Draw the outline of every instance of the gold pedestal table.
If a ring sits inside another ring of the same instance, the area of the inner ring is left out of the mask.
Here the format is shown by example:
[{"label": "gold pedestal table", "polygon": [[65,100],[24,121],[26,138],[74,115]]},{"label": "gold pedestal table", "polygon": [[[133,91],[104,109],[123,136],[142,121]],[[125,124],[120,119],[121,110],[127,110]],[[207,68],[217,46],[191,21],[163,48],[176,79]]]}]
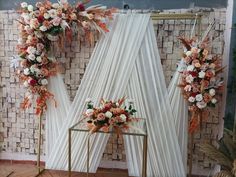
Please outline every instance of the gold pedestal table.
[{"label": "gold pedestal table", "polygon": [[[72,151],[72,133],[87,133],[87,171],[87,177],[89,176],[89,164],[90,152],[89,154],[90,148],[90,137],[96,134],[110,134],[117,133],[114,131],[105,132],[101,131],[98,131],[92,134],[90,132],[86,125],[86,120],[82,120],[70,127],[68,131],[68,176],[71,177],[72,165],[72,161],[71,157]],[[142,176],[140,177],[147,177],[147,147],[148,143],[147,138],[146,123],[145,119],[141,119],[138,121],[133,123],[131,128],[123,132],[122,132],[121,136],[130,136],[143,137],[142,162]],[[95,137],[92,141],[96,141]]]}]

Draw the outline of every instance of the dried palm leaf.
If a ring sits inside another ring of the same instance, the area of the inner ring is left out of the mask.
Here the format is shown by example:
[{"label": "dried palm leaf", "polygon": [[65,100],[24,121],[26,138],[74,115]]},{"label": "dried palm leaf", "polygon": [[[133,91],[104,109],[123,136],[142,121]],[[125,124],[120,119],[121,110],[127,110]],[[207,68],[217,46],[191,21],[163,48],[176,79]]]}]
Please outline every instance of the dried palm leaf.
[{"label": "dried palm leaf", "polygon": [[232,173],[234,176],[235,177],[236,177],[236,159],[235,159],[233,164]]},{"label": "dried palm leaf", "polygon": [[232,168],[232,161],[226,156],[215,147],[213,145],[207,144],[201,144],[200,147],[200,151],[202,151],[203,152],[213,160],[215,160],[218,164],[223,166],[229,170],[233,169]]},{"label": "dried palm leaf", "polygon": [[189,43],[186,39],[183,38],[185,37],[180,37],[182,36],[178,37],[178,38],[186,48],[187,50],[191,50],[191,47]]},{"label": "dried palm leaf", "polygon": [[223,171],[225,170],[221,171],[214,175],[213,177],[234,177],[232,173],[228,171]]},{"label": "dried palm leaf", "polygon": [[224,135],[222,139],[221,140],[226,147],[228,152],[228,157],[233,160],[236,158],[236,145],[234,142],[233,144],[232,137],[233,139],[232,135],[231,135],[225,131],[224,130]]}]

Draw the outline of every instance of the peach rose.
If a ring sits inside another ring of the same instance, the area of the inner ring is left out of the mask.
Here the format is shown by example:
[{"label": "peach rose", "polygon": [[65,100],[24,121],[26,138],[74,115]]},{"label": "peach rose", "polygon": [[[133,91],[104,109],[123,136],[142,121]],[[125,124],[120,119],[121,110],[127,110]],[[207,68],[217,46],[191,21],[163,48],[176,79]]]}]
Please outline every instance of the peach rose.
[{"label": "peach rose", "polygon": [[99,113],[97,116],[97,120],[101,120],[99,121],[104,120],[105,120],[105,114],[103,113]]},{"label": "peach rose", "polygon": [[49,76],[49,71],[45,68],[41,68],[41,72],[45,77]]},{"label": "peach rose", "polygon": [[202,80],[201,83],[201,87],[203,88],[207,88],[209,85],[209,81],[205,80]]},{"label": "peach rose", "polygon": [[206,103],[210,102],[212,98],[210,94],[206,93],[205,93],[203,97],[203,98]]},{"label": "peach rose", "polygon": [[21,67],[26,67],[28,62],[26,61],[28,60],[24,59],[23,60],[22,59],[20,63]]},{"label": "peach rose", "polygon": [[215,75],[211,70],[207,70],[206,73],[206,77],[210,78],[214,76]]}]

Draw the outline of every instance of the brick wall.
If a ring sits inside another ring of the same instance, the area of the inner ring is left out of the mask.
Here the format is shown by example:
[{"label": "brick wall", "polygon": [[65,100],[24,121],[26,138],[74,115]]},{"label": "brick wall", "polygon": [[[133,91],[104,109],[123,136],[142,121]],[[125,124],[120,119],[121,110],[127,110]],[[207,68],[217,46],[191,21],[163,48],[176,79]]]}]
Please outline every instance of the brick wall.
[{"label": "brick wall", "polygon": [[[23,113],[19,108],[20,103],[24,94],[24,88],[18,84],[18,80],[14,74],[14,69],[9,67],[12,56],[16,54],[16,46],[18,37],[17,24],[17,14],[13,11],[0,11],[0,65],[1,69],[0,84],[0,133],[1,153],[19,153],[27,155],[35,155],[38,131],[38,120],[33,113],[33,108]],[[176,64],[180,58],[182,50],[181,44],[176,37],[180,35],[190,35],[194,20],[162,20],[158,21],[154,21],[154,27],[157,37],[157,42],[163,66],[166,82],[168,85],[173,74],[176,70]],[[73,100],[88,62],[94,47],[84,46],[83,41],[73,41],[72,46],[66,46],[63,52],[59,51],[55,49],[55,55],[64,65],[64,80],[72,100]],[[216,24],[210,32],[210,37],[212,42],[211,51],[212,53],[222,56],[224,47],[224,38],[223,34],[225,26],[225,15],[226,9],[216,9],[213,11],[204,10],[204,14],[201,25],[202,27],[202,31],[205,31],[211,21],[215,18],[216,20]],[[210,167],[211,163],[205,156],[198,151],[197,143],[204,141],[212,142],[217,138],[219,123],[219,109],[216,108],[207,122],[203,124],[202,133],[195,136],[195,151],[194,160],[201,168]],[[113,160],[125,162],[126,161],[122,138],[117,139],[115,135],[109,139],[109,142],[103,156],[103,160]],[[166,11],[163,13],[183,13],[187,10],[174,10],[172,11]],[[45,141],[44,132],[43,132],[43,145]],[[45,152],[43,147],[43,153]]]}]

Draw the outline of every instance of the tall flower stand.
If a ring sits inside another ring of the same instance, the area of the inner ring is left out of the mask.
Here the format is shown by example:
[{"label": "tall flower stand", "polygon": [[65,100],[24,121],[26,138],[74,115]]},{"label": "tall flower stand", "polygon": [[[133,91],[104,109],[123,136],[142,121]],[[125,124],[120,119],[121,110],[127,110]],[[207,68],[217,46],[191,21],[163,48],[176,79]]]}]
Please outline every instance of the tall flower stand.
[{"label": "tall flower stand", "polygon": [[39,116],[38,119],[39,117],[39,129],[38,138],[37,153],[37,165],[35,169],[34,170],[34,177],[37,177],[41,175],[45,170],[42,166],[41,168],[40,160],[41,154],[41,148],[42,132],[42,119],[43,111],[42,111]]},{"label": "tall flower stand", "polygon": [[[68,176],[71,177],[72,163],[71,164],[72,158],[71,160],[72,148],[72,132],[79,133],[86,132],[87,134],[87,157],[86,161],[87,167],[87,177],[89,176],[89,165],[90,155],[91,139],[90,139],[94,134],[99,133],[104,133],[102,134],[106,133],[102,131],[98,131],[93,134],[91,134],[89,129],[87,129],[86,124],[83,122],[81,121],[77,123],[70,128],[69,127],[68,134]],[[132,136],[136,136],[143,137],[143,145],[142,170],[142,176],[140,177],[147,177],[147,146],[148,146],[146,126],[145,120],[143,118],[142,123],[144,125],[140,126],[142,127],[141,131],[130,129],[126,132],[122,132],[122,135]],[[105,132],[108,134],[112,134],[116,132],[114,131]],[[96,141],[96,140],[97,139],[93,140]]]}]

